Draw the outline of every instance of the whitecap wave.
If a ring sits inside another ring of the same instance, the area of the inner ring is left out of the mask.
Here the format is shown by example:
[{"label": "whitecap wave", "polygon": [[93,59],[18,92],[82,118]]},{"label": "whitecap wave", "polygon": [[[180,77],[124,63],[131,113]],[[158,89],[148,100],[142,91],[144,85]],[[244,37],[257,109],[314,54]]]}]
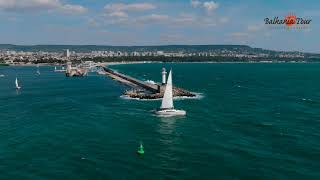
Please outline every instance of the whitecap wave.
[{"label": "whitecap wave", "polygon": [[156,84],[155,81],[151,80],[147,80],[144,82],[155,85]]}]

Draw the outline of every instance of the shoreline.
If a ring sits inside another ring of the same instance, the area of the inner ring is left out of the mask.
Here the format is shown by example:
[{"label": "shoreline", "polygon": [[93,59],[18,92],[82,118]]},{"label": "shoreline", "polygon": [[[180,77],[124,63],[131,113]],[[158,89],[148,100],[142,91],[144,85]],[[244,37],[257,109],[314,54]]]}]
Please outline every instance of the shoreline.
[{"label": "shoreline", "polygon": [[[316,64],[320,63],[320,62],[277,62],[234,62],[227,62],[229,61],[221,62],[206,61],[200,62],[202,61],[196,62],[190,62],[186,61],[176,62],[168,62],[150,61],[127,61],[125,62],[106,62],[98,63],[102,66],[118,65],[135,64],[142,64],[161,63],[159,64],[165,63],[169,63],[186,64],[190,63],[195,64]],[[45,63],[42,63],[38,64],[8,64],[2,67],[13,66],[18,66],[33,67],[38,65],[41,66],[62,66],[65,64],[57,64]]]}]

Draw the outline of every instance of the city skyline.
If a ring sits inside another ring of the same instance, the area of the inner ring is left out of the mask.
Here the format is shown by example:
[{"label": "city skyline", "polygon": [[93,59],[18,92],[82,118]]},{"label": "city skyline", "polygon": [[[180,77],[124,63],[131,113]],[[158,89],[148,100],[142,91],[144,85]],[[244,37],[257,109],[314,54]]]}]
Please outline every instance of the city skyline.
[{"label": "city skyline", "polygon": [[[1,44],[38,45],[36,44],[100,45],[131,46],[136,45],[209,44],[241,44],[266,49],[277,50],[311,52],[319,53],[318,40],[319,21],[320,13],[316,10],[320,3],[316,1],[310,1],[306,4],[301,1],[270,1],[266,2],[258,1],[239,1],[181,0],[173,2],[166,0],[159,2],[152,0],[139,1],[131,0],[122,1],[78,0],[15,0],[8,2],[0,0]],[[278,17],[282,18],[289,14],[294,14],[299,17],[311,19],[310,25],[305,29],[275,29],[263,24],[265,18]]]}]

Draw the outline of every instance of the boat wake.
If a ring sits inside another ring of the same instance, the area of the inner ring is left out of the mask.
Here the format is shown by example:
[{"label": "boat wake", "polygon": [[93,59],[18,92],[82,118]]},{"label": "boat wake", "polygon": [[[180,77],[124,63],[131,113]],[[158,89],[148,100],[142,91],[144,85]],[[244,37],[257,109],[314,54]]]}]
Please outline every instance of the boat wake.
[{"label": "boat wake", "polygon": [[304,98],[302,98],[301,101],[307,103],[309,103],[312,104],[317,102],[312,99]]},{"label": "boat wake", "polygon": [[174,100],[181,100],[190,99],[199,100],[204,98],[204,95],[201,93],[191,92],[196,95],[193,97],[184,96],[174,97]]},{"label": "boat wake", "polygon": [[122,95],[119,97],[126,100],[130,100],[145,101],[157,101],[162,100],[162,98],[152,99],[147,99],[133,98],[127,95]]}]

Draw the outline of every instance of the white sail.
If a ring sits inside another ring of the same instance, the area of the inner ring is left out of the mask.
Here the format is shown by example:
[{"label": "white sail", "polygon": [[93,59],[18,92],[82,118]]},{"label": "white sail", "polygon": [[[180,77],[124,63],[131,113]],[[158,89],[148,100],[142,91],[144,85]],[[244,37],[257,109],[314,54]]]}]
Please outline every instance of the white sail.
[{"label": "white sail", "polygon": [[39,75],[40,75],[39,64],[37,64],[37,72],[35,72]]},{"label": "white sail", "polygon": [[17,89],[20,89],[21,88],[18,83],[18,79],[16,77],[15,84]]},{"label": "white sail", "polygon": [[161,107],[159,108],[164,109],[172,109],[174,108],[173,103],[173,99],[172,82],[172,71],[170,70],[168,77],[166,86],[164,94],[162,101]]}]

